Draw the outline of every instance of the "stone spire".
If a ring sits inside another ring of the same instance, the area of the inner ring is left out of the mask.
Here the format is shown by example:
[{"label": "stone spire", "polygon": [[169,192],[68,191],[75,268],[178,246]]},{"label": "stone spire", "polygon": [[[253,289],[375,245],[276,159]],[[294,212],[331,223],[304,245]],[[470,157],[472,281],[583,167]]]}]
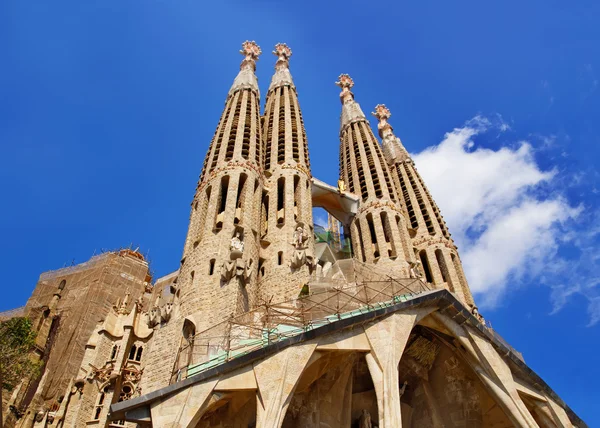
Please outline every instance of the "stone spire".
[{"label": "stone spire", "polygon": [[378,127],[379,134],[382,140],[383,151],[398,193],[398,197],[404,204],[408,220],[409,234],[416,260],[412,268],[413,273],[420,273],[425,281],[437,288],[445,288],[454,293],[461,300],[469,305],[474,305],[473,299],[464,274],[458,252],[439,209],[405,148],[398,137],[393,132],[393,127],[387,122],[391,115],[390,111],[384,104],[378,104],[372,114],[379,120]]},{"label": "stone spire", "polygon": [[294,87],[293,80],[289,68],[289,59],[292,55],[292,50],[284,43],[277,43],[272,53],[278,57],[275,66],[275,72],[270,83],[269,91],[276,87],[286,85]]},{"label": "stone spire", "polygon": [[[247,311],[253,306],[254,291],[258,261],[259,245],[257,234],[259,227],[259,209],[263,186],[261,126],[258,84],[254,72],[261,50],[255,42],[245,41],[241,51],[244,56],[240,69],[227,96],[224,109],[209,147],[193,201],[188,231],[178,279],[182,315],[189,316],[210,309],[213,319],[201,318],[208,322],[219,322],[232,314]],[[207,299],[208,295],[213,296],[213,300]]]},{"label": "stone spire", "polygon": [[236,91],[240,89],[251,89],[257,92],[258,96],[260,96],[257,78],[255,74],[256,66],[256,62],[259,58],[262,52],[260,47],[253,41],[245,41],[242,45],[240,52],[244,57],[240,65],[240,70],[234,81],[229,93],[229,97]]},{"label": "stone spire", "polygon": [[354,95],[350,90],[354,85],[353,79],[347,74],[341,74],[335,84],[341,88],[340,99],[342,103],[341,124],[341,132],[350,123],[360,119],[366,119],[366,118],[359,105],[354,99]]},{"label": "stone spire", "polygon": [[409,158],[409,154],[404,147],[400,139],[394,133],[392,127],[387,120],[391,117],[391,111],[383,104],[378,104],[372,114],[374,116],[379,120],[378,127],[378,133],[382,140],[382,145],[385,158],[389,165],[393,165],[394,163],[403,161]]},{"label": "stone spire", "polygon": [[261,247],[259,266],[260,289],[265,299],[274,298],[276,302],[296,297],[302,288],[309,280],[311,271],[315,268],[312,210],[311,174],[307,138],[298,97],[289,69],[289,59],[293,53],[286,44],[278,43],[273,52],[277,57],[274,74],[267,95],[264,113],[263,142],[265,154],[263,167],[266,179],[265,191],[262,201],[261,226]]},{"label": "stone spire", "polygon": [[398,201],[389,168],[378,142],[366,117],[354,99],[354,95],[350,90],[354,84],[349,75],[343,73],[336,84],[342,88],[340,96],[342,104],[340,139],[340,179],[344,181],[349,191],[361,197],[359,209],[350,226],[354,257],[369,264],[377,264],[402,277],[408,276],[409,263],[414,257],[408,246],[410,239],[407,232],[405,216]]}]

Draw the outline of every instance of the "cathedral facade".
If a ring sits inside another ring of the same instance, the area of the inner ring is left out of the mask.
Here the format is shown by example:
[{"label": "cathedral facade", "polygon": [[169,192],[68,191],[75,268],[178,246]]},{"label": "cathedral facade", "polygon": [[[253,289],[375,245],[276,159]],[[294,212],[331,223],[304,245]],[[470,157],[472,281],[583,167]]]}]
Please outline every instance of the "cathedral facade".
[{"label": "cathedral facade", "polygon": [[[274,46],[275,70],[266,94],[262,114],[259,85],[255,72],[261,50],[255,42],[243,42],[241,67],[226,96],[225,106],[207,152],[191,206],[189,225],[179,269],[154,281],[143,255],[133,249],[104,253],[81,265],[43,273],[23,312],[32,319],[39,336],[33,356],[44,364],[38,379],[26,379],[3,401],[6,427],[79,427],[242,428],[349,427],[363,428],[436,427],[583,427],[587,426],[489,325],[478,312],[465,276],[458,251],[440,211],[409,154],[389,123],[391,112],[382,104],[375,106],[376,133],[353,94],[354,81],[348,74],[340,74],[340,179],[335,187],[313,177],[301,107],[290,69],[291,50],[285,43]],[[332,241],[320,238],[312,221],[313,207],[323,207],[345,232]]]}]

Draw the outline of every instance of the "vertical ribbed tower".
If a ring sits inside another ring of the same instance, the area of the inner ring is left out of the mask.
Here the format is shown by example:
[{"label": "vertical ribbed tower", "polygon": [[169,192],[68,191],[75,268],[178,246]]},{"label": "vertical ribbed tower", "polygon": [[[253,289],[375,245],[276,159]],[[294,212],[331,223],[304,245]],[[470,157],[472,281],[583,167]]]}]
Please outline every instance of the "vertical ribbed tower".
[{"label": "vertical ribbed tower", "polygon": [[446,288],[453,292],[464,302],[470,305],[474,304],[472,296],[467,283],[456,247],[451,237],[446,224],[441,215],[440,211],[416,169],[414,163],[398,137],[394,134],[392,126],[387,121],[391,115],[389,109],[384,105],[376,105],[373,115],[379,119],[378,130],[382,141],[383,151],[391,171],[399,196],[403,200],[407,210],[409,222],[409,234],[412,240],[416,260],[421,264],[422,274],[427,282],[432,283],[438,288]]},{"label": "vertical ribbed tower", "polygon": [[260,140],[261,130],[258,81],[255,75],[256,61],[262,52],[255,42],[243,42],[241,53],[245,56],[239,72],[228,94],[224,110],[208,151],[192,205],[189,228],[178,280],[182,315],[187,316],[199,311],[203,311],[202,322],[208,325],[216,323],[232,314],[248,310],[251,306],[254,295],[259,254],[260,201],[263,190],[261,164],[262,153]]},{"label": "vertical ribbed tower", "polygon": [[336,83],[342,90],[340,97],[342,104],[340,139],[340,170],[341,178],[347,185],[349,191],[360,196],[361,200],[358,212],[351,225],[351,235],[355,258],[366,263],[376,263],[380,266],[390,268],[390,273],[408,277],[409,267],[412,257],[406,225],[406,219],[397,198],[392,179],[380,147],[365,116],[350,89],[355,85],[348,74],[342,74]]},{"label": "vertical ribbed tower", "polygon": [[264,160],[264,170],[267,188],[262,199],[261,238],[261,256],[259,264],[260,292],[263,298],[279,301],[296,298],[307,281],[314,264],[314,249],[311,190],[311,174],[306,134],[296,91],[289,69],[289,59],[293,51],[285,44],[278,43],[273,52],[277,57],[274,74],[267,94],[263,128]]}]

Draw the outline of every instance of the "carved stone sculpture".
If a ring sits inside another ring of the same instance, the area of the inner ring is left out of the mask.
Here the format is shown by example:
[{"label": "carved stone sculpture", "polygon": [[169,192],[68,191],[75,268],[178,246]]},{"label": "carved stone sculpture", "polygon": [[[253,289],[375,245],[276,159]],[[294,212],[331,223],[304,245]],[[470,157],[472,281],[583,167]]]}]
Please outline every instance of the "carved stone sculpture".
[{"label": "carved stone sculpture", "polygon": [[410,278],[417,279],[421,279],[423,276],[420,266],[421,265],[420,261],[417,261],[410,264]]},{"label": "carved stone sculpture", "polygon": [[173,308],[173,304],[169,302],[160,308],[160,312],[161,322],[168,322],[171,316],[171,313]]},{"label": "carved stone sculpture", "polygon": [[242,239],[239,231],[236,231],[234,235],[231,240],[230,247],[230,259],[235,260],[243,256],[244,248],[244,243]]},{"label": "carved stone sculpture", "polygon": [[369,412],[365,409],[363,409],[361,415],[359,419],[359,428],[373,428],[371,416]]},{"label": "carved stone sculpture", "polygon": [[308,239],[308,234],[305,230],[303,226],[299,224],[294,232],[292,244],[297,249],[302,249],[306,248],[306,242]]},{"label": "carved stone sculpture", "polygon": [[160,323],[160,309],[156,306],[150,310],[147,315],[148,316],[147,320],[147,324],[149,328],[153,328],[155,326]]}]

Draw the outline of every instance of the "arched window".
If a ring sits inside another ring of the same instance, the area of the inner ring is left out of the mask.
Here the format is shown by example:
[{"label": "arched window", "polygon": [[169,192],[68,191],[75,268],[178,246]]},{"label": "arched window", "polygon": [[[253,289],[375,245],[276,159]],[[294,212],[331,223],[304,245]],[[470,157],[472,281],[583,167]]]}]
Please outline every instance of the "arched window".
[{"label": "arched window", "polygon": [[449,283],[449,285],[452,289],[452,284],[450,284],[449,277],[448,269],[441,249],[436,249],[435,253],[436,259],[437,262],[440,269],[443,281],[444,282]]},{"label": "arched window", "polygon": [[142,353],[143,352],[143,348],[141,345],[138,349],[135,357],[135,361],[141,361]]},{"label": "arched window", "polygon": [[134,360],[136,354],[137,348],[135,344],[133,344],[130,349],[129,355],[128,358],[130,360]]},{"label": "arched window", "polygon": [[186,319],[182,331],[182,339],[180,361],[180,367],[185,367],[192,363],[193,357],[194,339],[196,330],[194,324],[190,321]]},{"label": "arched window", "polygon": [[106,393],[110,392],[109,391],[109,387],[107,384],[100,392],[98,396],[98,397],[94,411],[94,415],[93,419],[96,420],[100,419],[101,414],[103,409],[106,396]]},{"label": "arched window", "polygon": [[284,224],[285,222],[285,177],[280,177],[277,181],[277,225],[279,226]]},{"label": "arched window", "polygon": [[63,290],[65,288],[66,284],[66,280],[64,278],[60,283],[58,287],[59,290]]},{"label": "arched window", "polygon": [[420,259],[422,264],[423,270],[425,274],[426,280],[429,283],[433,283],[433,280],[430,267],[429,264],[427,255],[424,249],[419,254]]}]

